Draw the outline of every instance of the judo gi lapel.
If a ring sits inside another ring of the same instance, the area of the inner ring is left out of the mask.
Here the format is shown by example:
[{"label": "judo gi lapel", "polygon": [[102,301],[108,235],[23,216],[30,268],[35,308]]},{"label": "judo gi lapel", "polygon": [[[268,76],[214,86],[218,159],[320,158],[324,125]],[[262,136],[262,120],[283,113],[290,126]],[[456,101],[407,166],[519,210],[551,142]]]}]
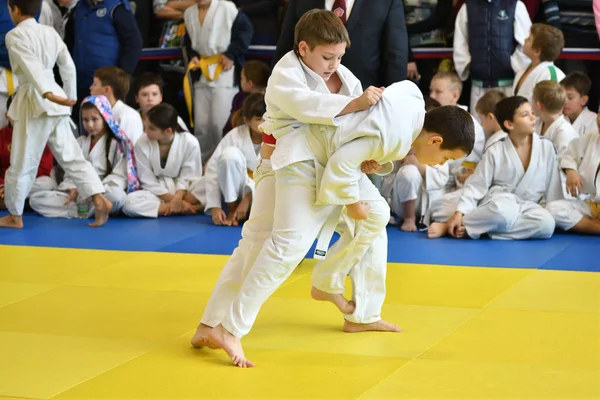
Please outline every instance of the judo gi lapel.
[{"label": "judo gi lapel", "polygon": [[240,148],[242,152],[246,159],[247,165],[247,169],[253,171],[256,169],[258,162],[258,158],[256,155],[252,141],[250,129],[246,124],[240,127],[238,134],[240,138]]},{"label": "judo gi lapel", "polygon": [[[533,134],[530,160],[527,170],[525,170],[515,148],[510,139],[507,140],[512,148],[511,157],[512,162],[517,164],[522,175],[515,188],[515,193],[520,197],[527,198],[519,193],[529,192],[534,185],[534,181],[536,178],[538,173],[546,169],[546,166],[541,165],[541,139],[538,134]],[[513,158],[513,154],[516,159],[515,161]]]}]

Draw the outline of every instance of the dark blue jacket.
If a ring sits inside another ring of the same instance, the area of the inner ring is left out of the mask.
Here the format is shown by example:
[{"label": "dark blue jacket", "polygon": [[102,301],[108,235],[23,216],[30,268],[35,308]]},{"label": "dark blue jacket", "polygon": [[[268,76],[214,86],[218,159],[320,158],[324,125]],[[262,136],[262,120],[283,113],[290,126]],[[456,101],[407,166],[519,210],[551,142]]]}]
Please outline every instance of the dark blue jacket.
[{"label": "dark blue jacket", "polygon": [[471,56],[470,72],[472,79],[483,81],[483,87],[498,87],[497,80],[514,79],[514,72],[511,66],[511,57],[517,45],[514,35],[514,25],[517,0],[465,0],[468,16],[469,48]]}]

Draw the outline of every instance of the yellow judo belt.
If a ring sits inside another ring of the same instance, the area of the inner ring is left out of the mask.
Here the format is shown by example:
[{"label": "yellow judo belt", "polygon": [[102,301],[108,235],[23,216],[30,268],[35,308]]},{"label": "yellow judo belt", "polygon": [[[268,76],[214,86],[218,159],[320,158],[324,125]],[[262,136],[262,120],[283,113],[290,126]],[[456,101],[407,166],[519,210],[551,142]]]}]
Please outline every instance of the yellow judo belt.
[{"label": "yellow judo belt", "polygon": [[589,202],[590,207],[590,211],[593,219],[599,219],[600,217],[600,203],[597,203],[591,200]]},{"label": "yellow judo belt", "polygon": [[7,93],[9,97],[13,95],[15,90],[14,84],[13,75],[11,70],[5,69],[7,85]]},{"label": "yellow judo belt", "polygon": [[[209,57],[201,57],[198,63],[189,63],[186,72],[183,85],[184,95],[190,118],[190,126],[193,127],[193,120],[192,103],[193,99],[190,72],[193,70],[200,69],[204,78],[210,82],[218,79],[223,70],[223,66],[220,62],[221,54]],[[214,76],[211,76],[209,72],[209,66],[213,65],[217,64]]]}]

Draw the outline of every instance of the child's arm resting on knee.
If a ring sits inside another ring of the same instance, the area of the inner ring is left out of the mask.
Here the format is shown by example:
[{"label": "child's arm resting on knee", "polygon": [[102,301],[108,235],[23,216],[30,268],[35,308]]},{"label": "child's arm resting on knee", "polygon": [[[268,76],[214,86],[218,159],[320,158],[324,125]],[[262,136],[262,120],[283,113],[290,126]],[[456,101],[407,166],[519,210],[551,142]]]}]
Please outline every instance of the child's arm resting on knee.
[{"label": "child's arm resting on knee", "polygon": [[346,205],[353,204],[359,202],[359,182],[363,175],[361,168],[362,162],[366,160],[374,160],[378,158],[381,146],[379,140],[372,138],[359,138],[340,147],[329,159],[323,171],[322,178],[320,184],[317,202],[321,204]]}]

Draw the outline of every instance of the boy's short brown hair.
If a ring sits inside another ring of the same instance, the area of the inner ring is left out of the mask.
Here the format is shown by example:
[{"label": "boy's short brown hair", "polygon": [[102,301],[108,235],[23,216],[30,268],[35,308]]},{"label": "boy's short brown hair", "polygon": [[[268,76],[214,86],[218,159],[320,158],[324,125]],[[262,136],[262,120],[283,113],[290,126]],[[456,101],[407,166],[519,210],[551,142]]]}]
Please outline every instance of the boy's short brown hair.
[{"label": "boy's short brown hair", "polygon": [[570,89],[571,88],[578,92],[582,96],[588,96],[591,89],[591,81],[588,75],[583,72],[579,71],[575,71],[570,73],[561,81],[561,85],[566,89]]},{"label": "boy's short brown hair", "polygon": [[558,113],[562,111],[566,101],[566,90],[557,82],[549,80],[538,82],[536,85],[533,92],[533,101],[540,102],[544,109],[551,113]]},{"label": "boy's short brown hair", "polygon": [[441,103],[440,103],[436,100],[430,97],[427,97],[425,100],[425,108],[426,112],[428,112],[436,108],[441,107]]},{"label": "boy's short brown hair", "polygon": [[346,43],[348,48],[350,47],[350,41],[347,30],[341,20],[331,11],[319,9],[314,9],[305,13],[296,24],[294,34],[294,50],[297,54],[300,41],[305,41],[309,46],[311,50],[320,45],[329,45],[342,43]]},{"label": "boy's short brown hair", "polygon": [[154,85],[158,86],[158,87],[162,96],[164,82],[161,76],[155,73],[149,72],[144,72],[135,79],[135,94],[138,95],[141,89],[145,88],[149,86]]},{"label": "boy's short brown hair", "polygon": [[507,97],[505,93],[497,89],[493,89],[488,91],[480,98],[476,104],[475,109],[476,112],[486,116],[491,113],[493,114],[495,110],[497,104],[503,99]]},{"label": "boy's short brown hair", "polygon": [[533,39],[532,48],[540,51],[540,61],[547,61],[552,62],[558,59],[565,44],[564,36],[561,30],[549,25],[538,23],[532,25],[530,31]]},{"label": "boy's short brown hair", "polygon": [[103,86],[108,86],[112,88],[114,96],[118,100],[125,101],[128,92],[129,94],[131,78],[129,74],[123,70],[115,66],[105,66],[107,67],[102,67],[96,70],[94,74],[94,78],[97,78]]},{"label": "boy's short brown hair", "polygon": [[447,71],[443,71],[437,73],[433,76],[432,81],[438,79],[445,80],[449,80],[452,90],[459,92],[457,93],[462,93],[463,84],[456,72]]},{"label": "boy's short brown hair", "polygon": [[247,80],[252,82],[257,88],[263,89],[267,87],[267,83],[271,72],[270,67],[265,63],[261,61],[257,60],[249,60],[244,64],[243,68],[244,74]]}]

